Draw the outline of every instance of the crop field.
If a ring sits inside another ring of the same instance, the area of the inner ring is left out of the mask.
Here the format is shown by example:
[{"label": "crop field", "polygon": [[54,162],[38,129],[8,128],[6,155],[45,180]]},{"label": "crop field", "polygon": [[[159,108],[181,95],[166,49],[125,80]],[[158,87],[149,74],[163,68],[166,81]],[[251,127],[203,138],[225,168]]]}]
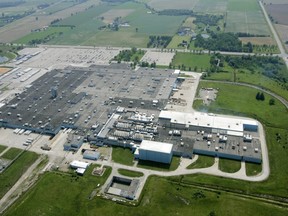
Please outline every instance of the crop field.
[{"label": "crop field", "polygon": [[[64,19],[71,16],[71,14],[79,13],[92,5],[98,4],[100,0],[90,0],[85,2],[65,9],[57,12],[51,15],[43,14],[39,15],[35,14],[30,15],[32,16],[27,16],[19,20],[17,20],[1,28],[0,29],[0,42],[6,43],[7,42],[11,42],[16,40],[32,32],[30,31],[32,30],[40,28],[44,26],[48,26],[53,20],[61,18]],[[36,20],[36,17],[38,17],[38,20]],[[34,1],[34,5],[35,3],[37,1]]]},{"label": "crop field", "polygon": [[286,4],[271,4],[265,6],[266,9],[268,14],[272,16],[275,23],[286,25],[288,25],[288,3]]},{"label": "crop field", "polygon": [[57,37],[66,32],[72,29],[69,28],[71,27],[55,27],[51,26],[53,27],[49,27],[45,30],[43,30],[39,32],[34,32],[23,37],[15,41],[15,43],[20,44],[28,44],[34,40],[46,40],[44,39],[48,37],[50,38]]},{"label": "crop field", "polygon": [[[154,14],[148,14],[144,5],[131,2],[113,6],[105,4],[92,8],[63,20],[56,24],[59,25],[66,25],[75,26],[71,31],[67,31],[60,37],[58,37],[48,42],[48,44],[56,44],[73,45],[77,44],[84,45],[96,45],[101,46],[106,45],[110,46],[127,47],[135,46],[140,47],[146,47],[149,35],[169,35],[171,36],[175,34],[182,22],[187,17],[183,16],[161,16]],[[127,27],[120,27],[118,31],[108,30],[110,29],[100,30],[98,28],[113,20],[115,18],[121,16],[122,22],[128,22],[129,26]],[[100,19],[104,16],[104,20]]]},{"label": "crop field", "polygon": [[135,10],[132,9],[112,9],[108,11],[102,14],[101,13],[101,17],[105,18],[104,19],[103,22],[106,24],[112,23],[115,18],[119,17],[123,18],[121,17],[125,17],[127,16]]},{"label": "crop field", "polygon": [[249,42],[253,44],[254,45],[276,45],[276,43],[274,39],[270,37],[240,37],[239,39],[245,44]]},{"label": "crop field", "polygon": [[192,10],[196,4],[199,0],[176,0],[178,1],[172,0],[149,0],[148,3],[149,6],[157,10],[174,9],[188,9]]},{"label": "crop field", "polygon": [[46,9],[45,8],[42,12],[41,10],[41,13],[49,14],[50,15],[57,12],[73,6],[75,5],[75,2],[71,1],[64,1],[60,2],[56,4],[52,5]]},{"label": "crop field", "polygon": [[22,216],[24,211],[26,216],[35,215],[35,212],[42,215],[80,215],[95,215],[95,211],[99,215],[136,215],[140,216],[149,215],[167,216],[182,215],[197,215],[201,216],[214,215],[258,215],[260,214],[264,216],[277,215],[281,216],[286,214],[287,209],[270,204],[224,192],[204,190],[199,188],[187,186],[172,182],[164,178],[156,177],[150,177],[145,185],[143,197],[139,205],[133,206],[120,204],[95,196],[90,201],[89,196],[99,181],[103,182],[107,177],[106,173],[98,180],[99,177],[73,177],[68,175],[53,173],[46,173],[35,186],[15,203],[4,215]]},{"label": "crop field", "polygon": [[262,12],[259,4],[258,1],[254,0],[250,1],[251,0],[229,0],[227,8],[227,16],[226,20],[227,24],[225,31],[228,32],[242,32],[259,35],[270,35],[270,31],[267,24],[266,23],[265,18]]},{"label": "crop field", "polygon": [[227,8],[228,0],[199,0],[195,6],[194,9],[195,12],[204,13],[223,13],[225,12]]}]

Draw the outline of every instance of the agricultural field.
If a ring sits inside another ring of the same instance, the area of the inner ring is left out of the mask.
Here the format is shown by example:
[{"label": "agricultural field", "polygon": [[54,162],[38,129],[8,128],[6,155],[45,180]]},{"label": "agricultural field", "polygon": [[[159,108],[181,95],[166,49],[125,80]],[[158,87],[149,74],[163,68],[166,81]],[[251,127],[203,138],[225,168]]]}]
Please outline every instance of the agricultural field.
[{"label": "agricultural field", "polygon": [[276,29],[286,49],[287,52],[288,49],[288,26],[286,25],[275,24]]},{"label": "agricultural field", "polygon": [[239,39],[243,42],[241,43],[247,44],[249,42],[253,44],[254,45],[267,45],[271,46],[272,45],[276,45],[276,43],[274,39],[270,37],[240,37]]},{"label": "agricultural field", "polygon": [[288,25],[288,12],[287,14],[288,8],[288,3],[286,4],[273,4],[265,5],[267,12],[273,19],[272,19],[274,23],[285,25]]},{"label": "agricultural field", "polygon": [[[141,47],[146,47],[148,42],[148,37],[151,35],[169,35],[173,36],[176,32],[181,24],[186,18],[185,16],[162,16],[155,14],[148,14],[144,4],[129,2],[117,5],[100,4],[100,6],[94,7],[63,20],[57,23],[57,25],[62,26],[64,25],[73,26],[72,30],[65,33],[60,37],[58,37],[48,42],[48,44],[55,44],[76,45],[74,44],[103,46],[103,45],[123,47],[130,47],[134,46]],[[107,27],[114,20],[120,16],[120,22],[127,25],[119,25],[117,29],[112,30]],[[104,29],[99,29],[104,27]]]},{"label": "agricultural field", "polygon": [[[8,42],[12,42],[22,37],[31,33],[31,30],[42,28],[45,26],[49,26],[51,22],[55,20],[56,19],[64,19],[71,16],[71,15],[84,11],[91,6],[99,4],[100,0],[90,0],[84,2],[65,9],[57,12],[51,15],[47,14],[38,13],[32,14],[21,19],[15,21],[1,28],[0,29],[0,42],[6,43]],[[35,4],[36,0],[35,2],[34,0],[34,6]],[[44,1],[47,2],[49,1]]]},{"label": "agricultural field", "polygon": [[171,9],[186,9],[193,10],[193,9],[199,0],[176,0],[178,1],[172,0],[148,0],[148,5],[158,11],[160,10]]},{"label": "agricultural field", "polygon": [[227,11],[226,25],[225,32],[234,32],[232,33],[242,32],[257,35],[270,35],[270,31],[266,22],[265,18],[257,1],[253,1],[245,0],[243,1],[229,1]]},{"label": "agricultural field", "polygon": [[77,2],[75,1],[61,1],[57,3],[50,6],[46,9],[46,8],[41,11],[40,14],[46,14],[50,15],[55,13],[57,12],[73,6],[77,4]]},{"label": "agricultural field", "polygon": [[222,13],[226,12],[227,8],[228,0],[199,0],[195,6],[194,9],[195,12],[204,13]]},{"label": "agricultural field", "polygon": [[172,182],[164,178],[156,177],[150,177],[147,182],[144,188],[145,193],[142,196],[141,202],[135,206],[123,205],[96,196],[90,199],[89,196],[97,183],[103,179],[107,178],[107,174],[98,181],[97,177],[76,177],[55,173],[46,173],[32,189],[21,197],[4,215],[7,216],[11,215],[15,216],[22,215],[24,211],[26,216],[35,215],[36,212],[42,215],[88,215],[94,215],[96,211],[98,215],[137,215],[141,216],[148,215],[168,216],[181,215],[191,215],[193,214],[201,216],[212,215],[259,215],[286,215],[287,209],[253,199],[244,198],[238,195],[225,192],[205,190],[195,187],[180,184],[180,183]]},{"label": "agricultural field", "polygon": [[[275,105],[269,105],[269,101],[272,97],[264,93],[265,100],[261,101],[254,99],[259,91],[255,89],[243,86],[236,86],[231,84],[219,83],[205,82],[203,81],[199,83],[199,89],[203,87],[207,88],[211,88],[218,89],[217,99],[208,106],[202,104],[198,104],[194,109],[215,113],[229,114],[252,117],[260,120],[263,124],[279,128],[287,128],[288,124],[286,120],[283,116],[288,116],[288,111],[284,105],[275,99]],[[243,94],[239,94],[239,92],[243,92]],[[246,105],[249,104],[249,106]]]},{"label": "agricultural field", "polygon": [[48,27],[48,28],[39,32],[34,32],[25,36],[20,39],[15,41],[15,43],[20,44],[27,44],[29,45],[42,43],[46,43],[54,38],[56,38],[60,36],[64,33],[72,29],[69,27]]}]

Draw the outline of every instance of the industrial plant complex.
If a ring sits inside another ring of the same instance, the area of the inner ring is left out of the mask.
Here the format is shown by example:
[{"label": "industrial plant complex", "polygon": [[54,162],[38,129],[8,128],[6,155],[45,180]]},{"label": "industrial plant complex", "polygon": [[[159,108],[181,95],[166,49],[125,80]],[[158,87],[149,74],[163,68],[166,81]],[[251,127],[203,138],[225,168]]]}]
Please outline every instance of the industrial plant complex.
[{"label": "industrial plant complex", "polygon": [[[262,163],[262,150],[263,144],[260,136],[262,128],[256,120],[240,117],[198,112],[192,109],[192,105],[198,84],[198,80],[192,77],[183,77],[180,70],[151,68],[132,68],[127,64],[114,63],[105,65],[92,65],[88,67],[72,66],[44,71],[42,70],[15,68],[2,79],[2,84],[8,83],[11,79],[21,87],[13,88],[12,94],[1,101],[0,112],[0,128],[5,129],[12,129],[14,134],[22,135],[36,134],[54,139],[64,136],[62,145],[56,151],[54,145],[48,141],[41,144],[41,151],[61,155],[69,155],[70,161],[67,161],[77,174],[83,175],[92,162],[102,160],[108,160],[109,156],[103,154],[96,149],[107,146],[128,148],[136,161],[147,161],[164,164],[170,164],[175,156],[191,160],[196,155],[206,155],[221,158],[225,158],[247,162]],[[128,199],[136,199],[140,193],[136,191],[144,184],[136,178],[124,178],[115,173],[108,180],[103,191],[108,195],[124,197]],[[32,139],[22,140],[23,148],[33,148],[36,136]],[[104,169],[100,168],[97,172],[101,173]]]}]

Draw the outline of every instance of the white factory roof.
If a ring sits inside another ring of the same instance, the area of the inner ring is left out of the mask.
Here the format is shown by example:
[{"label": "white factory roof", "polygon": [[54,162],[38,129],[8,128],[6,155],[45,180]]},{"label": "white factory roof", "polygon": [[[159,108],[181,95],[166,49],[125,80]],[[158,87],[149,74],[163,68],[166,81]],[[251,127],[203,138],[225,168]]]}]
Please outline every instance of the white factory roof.
[{"label": "white factory roof", "polygon": [[231,117],[222,115],[218,115],[210,113],[204,113],[198,112],[188,113],[169,111],[161,111],[159,117],[161,119],[166,119],[170,120],[171,123],[181,124],[189,126],[189,125],[196,126],[208,127],[226,130],[233,131],[243,132],[243,124],[252,125],[258,125],[257,121],[250,119],[239,117]]},{"label": "white factory roof", "polygon": [[158,152],[164,153],[168,153],[170,154],[172,152],[173,144],[168,143],[158,142],[153,141],[143,140],[140,145],[139,150],[144,150]]},{"label": "white factory roof", "polygon": [[75,160],[71,162],[70,165],[72,168],[81,168],[86,169],[89,165],[89,163]]}]

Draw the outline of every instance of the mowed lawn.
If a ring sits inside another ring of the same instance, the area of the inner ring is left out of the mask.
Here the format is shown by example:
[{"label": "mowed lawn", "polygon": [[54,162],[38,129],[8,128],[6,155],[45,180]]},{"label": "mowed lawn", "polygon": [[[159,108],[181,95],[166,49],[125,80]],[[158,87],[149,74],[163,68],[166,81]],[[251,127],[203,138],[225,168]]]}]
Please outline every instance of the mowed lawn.
[{"label": "mowed lawn", "polygon": [[205,69],[210,68],[210,56],[205,54],[197,55],[199,54],[187,53],[177,52],[177,53],[174,57],[172,63],[173,66],[177,67],[182,65],[186,66],[186,68],[187,70],[190,66],[193,71],[197,66],[198,70],[202,68],[203,70],[207,70]]},{"label": "mowed lawn", "polygon": [[81,216],[88,215],[109,215],[142,216],[151,215],[164,216],[187,215],[197,215],[201,216],[214,215],[260,215],[264,216],[277,215],[281,216],[287,214],[287,209],[255,200],[242,197],[224,192],[210,191],[188,186],[184,186],[178,183],[171,182],[164,178],[156,177],[150,177],[145,185],[143,197],[139,205],[134,206],[126,204],[121,204],[95,196],[91,201],[89,198],[90,194],[100,180],[96,179],[102,177],[72,177],[68,175],[52,173],[46,173],[40,180],[38,184],[16,202],[4,215],[22,216],[25,212],[25,216],[44,215],[62,216],[75,215]]},{"label": "mowed lawn", "polygon": [[209,106],[202,105],[204,104],[195,103],[196,107],[193,107],[198,110],[206,110],[207,112],[222,113],[227,114],[242,115],[251,117],[256,118],[266,125],[266,126],[270,126],[282,128],[287,128],[288,124],[287,118],[282,116],[288,116],[288,112],[285,106],[279,101],[275,99],[275,105],[269,105],[269,101],[272,97],[264,93],[265,101],[260,101],[256,100],[256,96],[259,91],[255,89],[243,86],[238,86],[230,84],[205,82],[203,81],[199,83],[199,89],[203,87],[207,88],[207,87],[211,88],[218,89],[216,101],[212,102]]}]

